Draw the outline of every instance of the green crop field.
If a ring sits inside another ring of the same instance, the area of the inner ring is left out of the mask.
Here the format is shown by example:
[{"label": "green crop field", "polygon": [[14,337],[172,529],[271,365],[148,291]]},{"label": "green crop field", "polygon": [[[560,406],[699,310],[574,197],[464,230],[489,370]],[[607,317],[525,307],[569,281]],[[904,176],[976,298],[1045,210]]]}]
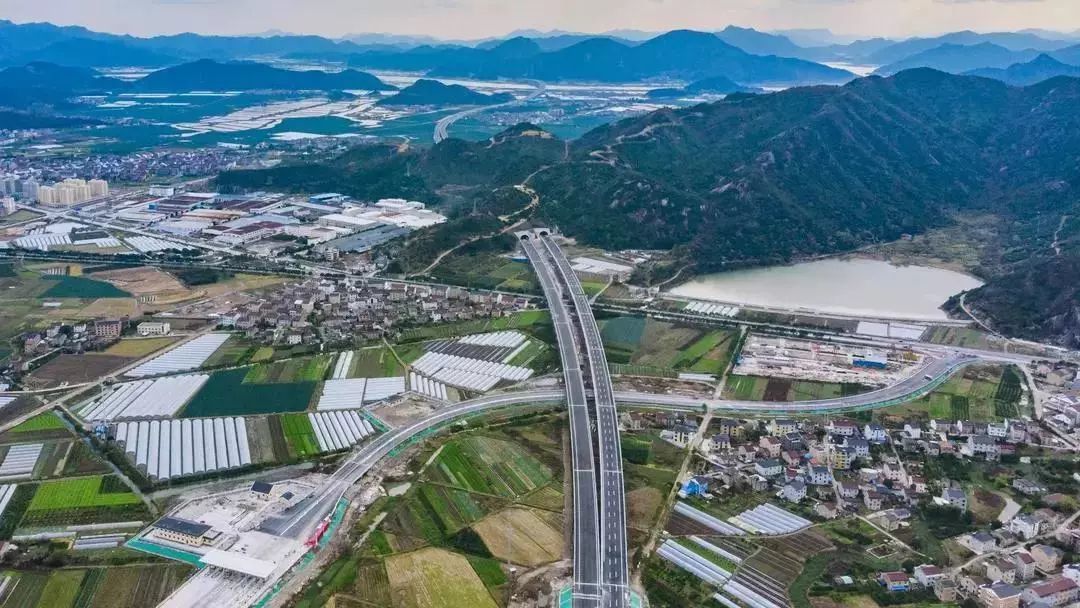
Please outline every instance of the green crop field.
[{"label": "green crop field", "polygon": [[390,349],[385,347],[355,350],[351,366],[346,377],[353,378],[389,377],[404,375],[404,370]]},{"label": "green crop field", "polygon": [[737,335],[737,331],[715,330],[704,335],[681,352],[675,363],[675,367],[697,373],[721,374],[726,370],[731,358]]},{"label": "green crop field", "polygon": [[28,572],[21,572],[16,574],[17,578],[12,589],[3,603],[1,608],[36,608],[48,583],[49,575],[40,573]]},{"label": "green crop field", "polygon": [[756,376],[748,376],[732,375],[728,377],[724,390],[725,396],[738,400],[748,400],[759,401],[763,399],[766,387],[769,379]]},{"label": "green crop field", "polygon": [[94,476],[92,477],[74,478],[41,483],[29,507],[29,511],[105,506],[117,506],[141,503],[139,498],[125,488],[119,492],[114,478],[106,483],[106,476]]},{"label": "green crop field", "polygon": [[472,334],[514,329],[529,330],[535,329],[539,326],[550,325],[550,314],[546,311],[530,310],[492,319],[468,321],[411,328],[403,332],[401,339],[404,342],[421,341],[435,339],[442,339]]},{"label": "green crop field", "polygon": [[23,422],[10,429],[10,432],[17,433],[63,429],[66,428],[60,418],[54,412],[45,412]]},{"label": "green crop field", "polygon": [[328,367],[334,359],[335,355],[321,355],[316,357],[292,359],[273,363],[256,365],[250,368],[244,378],[243,382],[258,384],[277,384],[299,382],[318,382],[325,378]]},{"label": "green crop field", "polygon": [[469,524],[477,521],[494,509],[495,505],[486,504],[488,499],[460,490],[440,485],[428,484],[421,484],[410,490],[396,508],[388,516],[386,530],[396,535],[417,538],[433,544],[441,544]]},{"label": "green crop field", "polygon": [[45,298],[76,298],[85,299],[108,298],[117,298],[132,297],[129,292],[122,290],[107,282],[74,276],[49,275],[43,278],[56,282],[41,296]]},{"label": "green crop field", "polygon": [[880,414],[903,416],[920,416],[956,420],[995,421],[1007,417],[1016,417],[1027,414],[1020,406],[1024,382],[1020,371],[1013,366],[970,366],[951,377],[931,393],[916,400],[879,411]]},{"label": "green crop field", "polygon": [[260,347],[244,338],[234,335],[228,338],[203,364],[203,368],[240,365],[252,359],[256,353],[262,350]]},{"label": "green crop field", "polygon": [[78,595],[87,571],[81,570],[59,570],[51,573],[39,599],[39,606],[52,608],[53,607],[62,608],[72,606]]},{"label": "green crop field", "polygon": [[318,442],[310,421],[306,414],[285,414],[280,417],[282,430],[289,449],[290,454],[297,458],[303,458],[317,454],[319,450]]},{"label": "green crop field", "polygon": [[548,483],[552,478],[552,471],[521,447],[510,442],[482,437],[471,437],[446,444],[428,471],[433,480],[477,492],[512,498],[520,497]]},{"label": "green crop field", "polygon": [[601,336],[605,345],[625,349],[631,349],[636,348],[644,334],[646,322],[645,317],[636,317],[623,316],[602,321]]},{"label": "green crop field", "polygon": [[213,373],[208,380],[182,411],[181,416],[190,418],[199,417],[249,415],[304,411],[308,408],[318,383],[313,381],[270,384],[258,384],[243,381],[250,371],[242,368]]}]

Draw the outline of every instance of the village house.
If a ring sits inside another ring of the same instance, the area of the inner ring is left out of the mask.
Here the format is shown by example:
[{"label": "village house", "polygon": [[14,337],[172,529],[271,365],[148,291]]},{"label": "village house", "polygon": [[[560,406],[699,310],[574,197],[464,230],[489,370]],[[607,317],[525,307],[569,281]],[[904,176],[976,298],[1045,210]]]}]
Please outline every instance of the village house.
[{"label": "village house", "polygon": [[991,559],[986,562],[985,567],[985,574],[987,578],[996,581],[1013,584],[1017,582],[1017,569],[1014,563],[1005,559]]},{"label": "village house", "polygon": [[755,472],[764,477],[774,477],[780,475],[783,471],[782,463],[777,458],[770,458],[766,459],[761,459],[755,462]]},{"label": "village house", "polygon": [[780,456],[782,448],[782,442],[778,437],[772,436],[762,436],[759,440],[759,447],[766,451],[767,455],[772,458],[777,458]]},{"label": "village house", "polygon": [[785,485],[782,491],[783,498],[788,501],[793,502],[798,502],[806,498],[806,486],[804,482],[796,480]]},{"label": "village house", "polygon": [[1029,540],[1039,535],[1041,528],[1041,522],[1032,515],[1020,515],[1013,518],[1009,523],[1009,530],[1017,534],[1025,540]]},{"label": "village house", "polygon": [[986,608],[1018,608],[1021,597],[1021,591],[1010,584],[1000,582],[995,584],[982,587],[979,591],[979,599]]},{"label": "village house", "polygon": [[872,443],[885,443],[888,439],[888,435],[886,429],[878,423],[869,423],[864,426],[863,435],[866,440]]},{"label": "village house", "polygon": [[1033,585],[1023,591],[1022,597],[1025,603],[1029,605],[1039,603],[1044,603],[1050,606],[1063,606],[1075,601],[1080,597],[1080,587],[1071,579],[1062,577],[1042,583]]},{"label": "village house", "polygon": [[920,586],[927,587],[932,587],[938,579],[944,578],[945,574],[941,568],[932,564],[923,564],[914,568],[913,573],[915,579]]},{"label": "village house", "polygon": [[1035,565],[1037,569],[1043,572],[1048,573],[1055,571],[1061,565],[1064,554],[1061,550],[1051,546],[1043,544],[1037,544],[1030,547],[1029,552],[1035,561]]}]

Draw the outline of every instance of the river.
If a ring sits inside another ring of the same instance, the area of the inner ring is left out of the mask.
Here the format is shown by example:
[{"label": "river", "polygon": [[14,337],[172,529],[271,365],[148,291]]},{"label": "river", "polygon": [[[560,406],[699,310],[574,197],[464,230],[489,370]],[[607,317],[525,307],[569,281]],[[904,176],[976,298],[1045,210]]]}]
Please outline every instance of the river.
[{"label": "river", "polygon": [[672,289],[673,295],[720,302],[793,309],[800,308],[822,312],[889,318],[932,320],[948,318],[940,306],[951,296],[982,285],[981,281],[969,275],[938,268],[919,266],[896,266],[884,261],[862,258],[847,259],[827,259],[784,266],[777,266],[705,275],[695,278]]}]

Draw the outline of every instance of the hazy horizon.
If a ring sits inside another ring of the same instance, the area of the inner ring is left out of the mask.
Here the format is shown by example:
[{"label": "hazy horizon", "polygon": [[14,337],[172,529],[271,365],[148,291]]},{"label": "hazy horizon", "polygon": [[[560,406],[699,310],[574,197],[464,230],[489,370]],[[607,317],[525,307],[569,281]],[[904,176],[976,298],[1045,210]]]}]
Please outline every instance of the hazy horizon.
[{"label": "hazy horizon", "polygon": [[1040,29],[1069,33],[1080,30],[1080,13],[1074,0],[727,0],[719,7],[714,0],[591,0],[586,4],[571,0],[552,0],[545,4],[495,0],[304,0],[102,0],[89,5],[81,0],[50,0],[32,4],[16,0],[0,0],[0,17],[19,23],[50,22],[59,25],[76,25],[103,32],[147,36],[188,32],[225,35],[257,35],[269,31],[337,37],[372,33],[407,36],[428,36],[445,40],[467,40],[503,36],[515,30],[560,30],[596,34],[618,30],[665,31],[673,29],[719,30],[731,24],[766,31],[797,29],[828,29],[838,36],[867,38],[879,36],[895,38],[936,35],[961,30],[989,32]]}]

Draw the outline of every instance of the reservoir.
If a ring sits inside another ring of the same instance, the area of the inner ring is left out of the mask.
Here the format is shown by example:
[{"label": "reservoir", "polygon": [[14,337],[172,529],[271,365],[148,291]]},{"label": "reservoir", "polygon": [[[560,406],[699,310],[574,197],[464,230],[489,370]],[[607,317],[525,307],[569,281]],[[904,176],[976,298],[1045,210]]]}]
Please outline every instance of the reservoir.
[{"label": "reservoir", "polygon": [[982,282],[968,275],[944,269],[919,266],[896,266],[884,261],[862,258],[848,259],[827,259],[785,266],[778,266],[704,275],[671,289],[673,295],[698,299],[757,306],[769,306],[790,309],[802,308],[815,311],[876,317],[931,320],[948,318],[939,307],[952,295],[981,286]]}]

